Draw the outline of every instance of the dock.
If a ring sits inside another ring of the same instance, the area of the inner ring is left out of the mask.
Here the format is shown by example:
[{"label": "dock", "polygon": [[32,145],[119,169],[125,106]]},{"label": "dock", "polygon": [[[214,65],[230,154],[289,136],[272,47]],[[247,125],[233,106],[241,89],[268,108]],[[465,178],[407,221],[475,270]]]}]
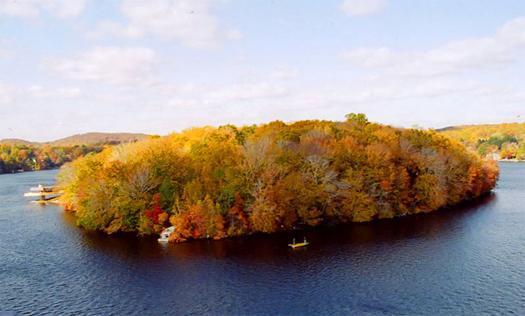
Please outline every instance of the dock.
[{"label": "dock", "polygon": [[291,244],[289,244],[287,245],[293,249],[305,247],[309,245],[309,242],[304,238],[303,242],[296,243],[295,238],[294,238]]},{"label": "dock", "polygon": [[32,201],[32,203],[43,204],[41,205],[50,204],[58,204],[58,198],[62,195],[63,191],[59,190],[53,186],[45,186],[40,184],[36,187],[30,188],[30,192],[25,193],[23,197],[35,198],[39,198]]}]

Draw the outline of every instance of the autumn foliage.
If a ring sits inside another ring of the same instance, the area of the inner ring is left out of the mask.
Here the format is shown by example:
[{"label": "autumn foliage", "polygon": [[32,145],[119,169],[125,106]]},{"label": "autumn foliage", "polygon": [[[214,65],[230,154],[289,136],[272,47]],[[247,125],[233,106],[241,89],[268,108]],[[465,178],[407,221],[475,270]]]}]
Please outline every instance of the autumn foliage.
[{"label": "autumn foliage", "polygon": [[0,144],[0,174],[21,171],[45,170],[59,167],[65,163],[69,162],[75,159],[91,153],[99,152],[103,150],[103,146],[41,146]]},{"label": "autumn foliage", "polygon": [[458,126],[446,128],[440,131],[442,134],[461,142],[470,149],[478,152],[483,157],[491,157],[499,159],[510,159],[525,160],[525,123],[505,123],[503,124],[477,125]]},{"label": "autumn foliage", "polygon": [[487,193],[495,186],[499,171],[495,162],[483,160],[459,143],[431,131],[395,128],[368,122],[364,115],[350,114],[344,122],[320,121],[302,121],[288,124],[278,121],[258,126],[235,127],[231,126],[195,128],[161,138],[108,148],[96,155],[89,155],[63,167],[59,177],[60,184],[65,191],[63,198],[69,209],[74,210],[82,227],[109,232],[125,231],[143,234],[157,233],[165,227],[173,224],[177,231],[171,236],[174,241],[203,238],[222,238],[260,232],[268,233],[293,229],[299,227],[350,222],[360,222],[437,210]]}]

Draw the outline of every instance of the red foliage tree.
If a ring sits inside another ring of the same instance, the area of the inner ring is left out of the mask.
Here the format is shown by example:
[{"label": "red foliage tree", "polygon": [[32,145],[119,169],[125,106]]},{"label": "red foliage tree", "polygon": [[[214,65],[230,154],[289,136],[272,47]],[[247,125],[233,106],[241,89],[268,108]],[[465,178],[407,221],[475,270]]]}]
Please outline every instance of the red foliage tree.
[{"label": "red foliage tree", "polygon": [[161,207],[161,197],[158,193],[153,196],[152,200],[152,204],[150,208],[144,212],[145,216],[152,221],[155,225],[159,224],[159,215],[164,212]]}]

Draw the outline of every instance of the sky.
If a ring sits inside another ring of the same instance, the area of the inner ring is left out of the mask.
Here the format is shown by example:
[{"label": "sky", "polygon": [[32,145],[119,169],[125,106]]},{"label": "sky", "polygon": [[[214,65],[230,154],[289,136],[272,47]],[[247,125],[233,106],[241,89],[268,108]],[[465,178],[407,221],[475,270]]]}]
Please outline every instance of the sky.
[{"label": "sky", "polygon": [[20,138],[36,141],[47,141],[83,132],[138,132],[163,135],[193,126],[261,123],[279,119],[288,122],[306,119],[343,120],[345,114],[353,112],[365,113],[370,120],[397,126],[435,128],[461,124],[512,122],[525,122],[525,0],[515,0],[234,0],[0,0],[0,138]]}]

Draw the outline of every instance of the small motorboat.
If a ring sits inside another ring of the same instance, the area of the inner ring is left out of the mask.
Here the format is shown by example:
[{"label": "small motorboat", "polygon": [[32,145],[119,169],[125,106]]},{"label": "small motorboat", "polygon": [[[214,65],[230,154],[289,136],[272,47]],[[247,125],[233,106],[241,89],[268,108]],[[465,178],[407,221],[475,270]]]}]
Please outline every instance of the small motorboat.
[{"label": "small motorboat", "polygon": [[175,226],[170,226],[162,231],[160,235],[160,238],[158,238],[158,242],[167,243],[169,240],[170,235],[174,232],[175,232]]},{"label": "small motorboat", "polygon": [[44,186],[41,184],[40,184],[36,187],[31,187],[30,190],[32,192],[52,192],[54,191],[54,187],[52,186]]},{"label": "small motorboat", "polygon": [[287,245],[293,249],[304,247],[309,245],[309,241],[308,243],[305,236],[303,242],[296,243],[295,238],[293,240],[291,244],[289,244]]},{"label": "small motorboat", "polygon": [[30,191],[24,194],[24,197],[35,197],[39,199],[31,202],[44,205],[48,203],[58,203],[58,197],[64,192],[58,191],[55,187],[51,186],[44,186],[40,184],[36,187],[30,188]]}]

